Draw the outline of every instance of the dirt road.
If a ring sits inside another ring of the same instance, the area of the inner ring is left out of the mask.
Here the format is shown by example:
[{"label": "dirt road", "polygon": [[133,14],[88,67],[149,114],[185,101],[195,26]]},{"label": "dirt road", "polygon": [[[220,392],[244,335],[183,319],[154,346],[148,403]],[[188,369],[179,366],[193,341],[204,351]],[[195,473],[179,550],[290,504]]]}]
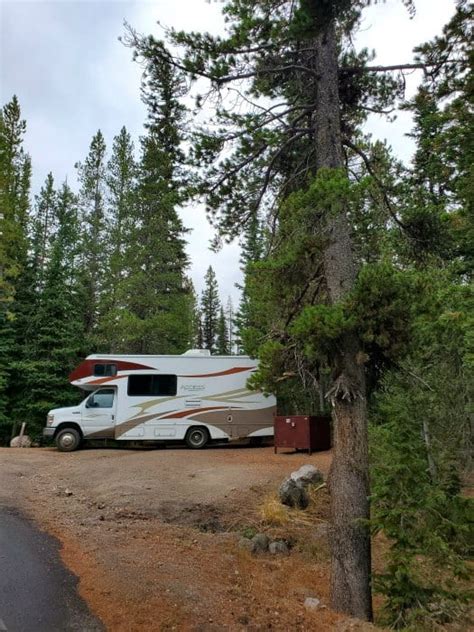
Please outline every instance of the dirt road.
[{"label": "dirt road", "polygon": [[[278,516],[272,516],[272,496],[283,478],[304,463],[312,463],[327,474],[330,465],[331,453],[274,455],[272,448],[215,447],[200,452],[178,448],[159,450],[119,450],[91,449],[69,454],[60,453],[53,449],[0,449],[0,504],[19,507],[60,540],[64,562],[79,578],[79,591],[95,614],[113,631],[158,630],[189,630],[204,632],[223,630],[344,630],[366,629],[363,625],[343,618],[325,608],[312,612],[302,607],[306,596],[315,596],[328,605],[328,558],[326,538],[327,494],[322,488],[307,512],[291,512]],[[238,547],[239,538],[258,531],[287,540],[292,546],[290,556],[252,555]]]}]

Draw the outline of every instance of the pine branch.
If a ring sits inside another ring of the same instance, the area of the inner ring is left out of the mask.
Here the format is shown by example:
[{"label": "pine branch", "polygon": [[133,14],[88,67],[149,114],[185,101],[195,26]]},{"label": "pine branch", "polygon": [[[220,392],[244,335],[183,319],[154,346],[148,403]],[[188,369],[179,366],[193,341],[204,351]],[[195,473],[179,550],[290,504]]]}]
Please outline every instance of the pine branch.
[{"label": "pine branch", "polygon": [[448,63],[462,63],[463,60],[452,60],[444,59],[446,60],[435,62],[422,62],[402,64],[397,64],[385,66],[384,65],[368,66],[362,66],[348,67],[343,69],[343,72],[353,73],[374,72],[388,72],[392,71],[415,70],[417,69],[426,70],[431,67],[438,67]]},{"label": "pine branch", "polygon": [[343,140],[343,144],[352,150],[361,157],[369,173],[379,187],[388,211],[393,220],[405,231],[409,232],[408,226],[401,221],[397,216],[393,208],[384,185],[375,173],[373,169],[369,158],[361,149],[345,137]]},{"label": "pine branch", "polygon": [[[316,265],[313,273],[307,280],[305,284],[299,293],[298,297],[293,301],[292,308],[289,313],[284,327],[285,331],[289,328],[288,327],[295,316],[300,309],[302,301],[304,298],[311,285],[317,278],[319,275],[319,282],[317,285],[317,291],[325,278],[321,275],[320,275],[323,265],[321,261],[320,263]],[[312,262],[314,262],[314,256],[311,256]]]},{"label": "pine branch", "polygon": [[208,77],[218,85],[238,80],[247,79],[266,74],[277,74],[292,70],[298,70],[312,75],[317,78],[316,72],[311,68],[298,64],[287,64],[289,65],[279,66],[272,68],[259,68],[258,70],[237,74],[220,77],[212,76],[208,75]]},{"label": "pine branch", "polygon": [[[250,128],[245,128],[238,132],[220,137],[221,140],[226,142],[236,140],[246,135],[250,132],[254,132],[271,123],[277,120],[281,122],[285,127],[286,130],[299,131],[303,131],[302,128],[295,128],[292,126],[309,112],[311,112],[315,106],[314,104],[307,105],[303,104],[297,106],[291,107],[282,112],[276,114],[272,114],[267,118],[254,125]],[[282,118],[296,111],[303,111],[299,116],[292,120],[290,124],[287,124]],[[267,110],[263,110],[270,114],[271,107]],[[310,128],[305,128],[305,131],[311,131]]]},{"label": "pine branch", "polygon": [[396,108],[394,107],[387,110],[380,108],[376,108],[362,105],[361,108],[365,111],[378,114],[388,115],[396,111]]},{"label": "pine branch", "polygon": [[239,163],[232,169],[224,174],[221,178],[207,190],[207,194],[213,192],[217,189],[227,180],[238,173],[246,166],[263,153],[269,145],[265,144],[255,152]]},{"label": "pine branch", "polygon": [[285,150],[288,147],[296,140],[307,134],[307,129],[299,131],[286,141],[278,150],[274,155],[271,160],[266,170],[263,183],[258,197],[255,206],[255,210],[258,209],[268,187],[273,168],[277,160]]}]

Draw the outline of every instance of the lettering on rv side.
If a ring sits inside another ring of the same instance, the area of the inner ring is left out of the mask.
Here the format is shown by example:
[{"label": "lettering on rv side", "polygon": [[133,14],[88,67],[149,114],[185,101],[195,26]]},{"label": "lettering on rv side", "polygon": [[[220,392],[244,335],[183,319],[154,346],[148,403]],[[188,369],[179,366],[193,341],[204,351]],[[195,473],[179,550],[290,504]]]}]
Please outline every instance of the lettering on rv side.
[{"label": "lettering on rv side", "polygon": [[199,392],[205,390],[205,386],[202,384],[184,384],[180,386],[179,390],[182,391],[194,393]]}]

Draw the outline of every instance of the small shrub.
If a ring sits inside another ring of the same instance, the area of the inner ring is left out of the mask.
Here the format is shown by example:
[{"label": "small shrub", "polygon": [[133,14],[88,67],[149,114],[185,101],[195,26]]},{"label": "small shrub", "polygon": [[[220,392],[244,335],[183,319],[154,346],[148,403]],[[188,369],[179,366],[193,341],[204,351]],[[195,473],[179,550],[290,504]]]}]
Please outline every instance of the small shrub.
[{"label": "small shrub", "polygon": [[248,539],[252,539],[258,532],[256,528],[251,526],[246,526],[241,532],[242,537]]},{"label": "small shrub", "polygon": [[279,500],[275,495],[269,495],[264,500],[260,512],[263,521],[267,524],[274,526],[282,526],[288,524],[290,518],[289,511]]}]

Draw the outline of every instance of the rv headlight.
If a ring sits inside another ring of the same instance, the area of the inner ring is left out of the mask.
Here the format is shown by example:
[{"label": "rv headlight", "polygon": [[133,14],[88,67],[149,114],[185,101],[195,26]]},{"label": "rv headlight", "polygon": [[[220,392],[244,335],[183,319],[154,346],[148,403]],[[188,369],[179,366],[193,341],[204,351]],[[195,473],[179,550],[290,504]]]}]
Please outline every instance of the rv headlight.
[{"label": "rv headlight", "polygon": [[47,416],[47,425],[52,425],[54,421],[54,414],[49,413]]}]

